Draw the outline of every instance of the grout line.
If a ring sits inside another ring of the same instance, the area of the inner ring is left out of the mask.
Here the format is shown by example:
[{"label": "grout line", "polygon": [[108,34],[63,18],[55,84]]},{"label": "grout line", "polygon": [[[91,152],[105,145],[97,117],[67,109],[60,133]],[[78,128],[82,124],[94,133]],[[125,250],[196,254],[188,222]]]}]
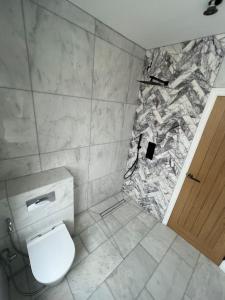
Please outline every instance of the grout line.
[{"label": "grout line", "polygon": [[[98,35],[94,32],[94,33],[82,27],[76,23],[74,23],[61,15],[60,15],[46,7],[40,4],[35,2],[34,0],[29,0],[33,3],[32,4],[37,6],[48,12],[69,23],[77,27],[83,31],[87,32],[89,34],[101,39],[124,52],[139,59],[143,61],[145,57],[141,58],[139,56],[135,55],[132,53],[127,51],[127,50],[120,47],[107,40],[104,39]],[[124,39],[129,40],[128,38],[124,37],[119,33],[113,29],[103,23],[106,27],[108,27],[113,31],[117,33],[124,38]],[[134,45],[133,46],[133,50],[135,45],[144,50],[145,53],[147,49],[145,49],[137,44],[135,42],[131,41]],[[68,2],[71,4],[72,4],[77,7],[79,8],[77,9],[84,10],[77,6],[73,3],[69,1],[66,2]],[[96,20],[102,23],[101,21],[92,16],[95,22]],[[88,14],[85,10],[84,12],[87,14]]]},{"label": "grout line", "polygon": [[30,84],[31,88],[32,100],[33,111],[34,115],[34,119],[36,134],[36,140],[38,153],[39,159],[40,168],[42,171],[42,167],[40,153],[40,148],[38,132],[37,122],[37,118],[36,114],[34,97],[32,79],[31,66],[30,59],[30,55],[29,51],[27,34],[26,23],[24,5],[24,0],[21,0],[21,6],[23,22],[24,31],[24,35],[26,47],[26,51],[28,67]]}]

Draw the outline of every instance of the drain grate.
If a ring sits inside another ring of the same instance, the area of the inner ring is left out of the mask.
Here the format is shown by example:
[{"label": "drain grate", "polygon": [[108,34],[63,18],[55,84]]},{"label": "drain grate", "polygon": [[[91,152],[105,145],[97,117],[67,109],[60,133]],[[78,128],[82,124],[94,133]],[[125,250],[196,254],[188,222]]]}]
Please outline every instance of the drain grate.
[{"label": "drain grate", "polygon": [[108,208],[102,212],[99,213],[99,214],[102,218],[113,211],[118,208],[123,204],[127,202],[125,201],[127,200],[124,199],[120,200],[120,201],[116,203],[112,206]]}]

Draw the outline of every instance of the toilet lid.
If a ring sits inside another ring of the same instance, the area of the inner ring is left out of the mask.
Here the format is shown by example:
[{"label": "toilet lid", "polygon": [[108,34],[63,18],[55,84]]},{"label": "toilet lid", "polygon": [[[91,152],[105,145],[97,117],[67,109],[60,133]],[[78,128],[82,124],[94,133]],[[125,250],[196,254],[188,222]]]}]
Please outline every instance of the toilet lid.
[{"label": "toilet lid", "polygon": [[51,284],[62,278],[66,274],[70,268],[73,262],[75,255],[75,247],[72,239],[64,223],[62,223],[52,229],[46,233],[31,240],[32,241],[27,242],[27,246],[32,272],[36,280],[41,283],[46,284]]}]

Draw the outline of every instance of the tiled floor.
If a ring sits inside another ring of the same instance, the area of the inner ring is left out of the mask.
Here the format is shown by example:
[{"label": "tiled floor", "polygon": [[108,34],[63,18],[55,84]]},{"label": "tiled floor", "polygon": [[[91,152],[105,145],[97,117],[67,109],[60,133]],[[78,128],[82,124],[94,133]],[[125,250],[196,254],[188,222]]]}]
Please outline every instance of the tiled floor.
[{"label": "tiled floor", "polygon": [[[72,268],[63,282],[58,286],[49,288],[32,299],[47,300],[116,300],[124,299],[130,300],[134,299],[143,300],[213,300],[225,300],[225,274],[205,257],[167,227],[158,222],[151,216],[145,212],[133,202],[129,201],[102,219],[98,213],[120,198],[117,195],[117,200],[113,197],[92,209],[77,216],[75,222],[76,236],[74,240],[76,247],[76,257]],[[12,288],[11,300],[29,299],[17,295]],[[34,285],[30,271],[29,280],[30,285]]]}]

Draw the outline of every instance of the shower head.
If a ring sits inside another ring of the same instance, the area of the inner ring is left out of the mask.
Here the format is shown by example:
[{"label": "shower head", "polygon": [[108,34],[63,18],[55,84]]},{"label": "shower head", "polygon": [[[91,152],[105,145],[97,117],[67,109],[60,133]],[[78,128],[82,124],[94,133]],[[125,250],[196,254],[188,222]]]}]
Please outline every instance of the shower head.
[{"label": "shower head", "polygon": [[206,11],[205,10],[203,14],[206,16],[212,15],[218,12],[217,6],[222,3],[223,0],[210,0],[208,4],[208,7]]}]

